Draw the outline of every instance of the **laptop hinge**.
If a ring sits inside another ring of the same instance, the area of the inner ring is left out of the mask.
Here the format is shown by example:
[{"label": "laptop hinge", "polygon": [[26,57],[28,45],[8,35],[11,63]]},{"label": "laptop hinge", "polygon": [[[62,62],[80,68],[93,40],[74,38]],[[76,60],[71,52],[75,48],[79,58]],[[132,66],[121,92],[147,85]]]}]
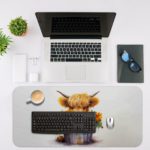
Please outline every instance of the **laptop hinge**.
[{"label": "laptop hinge", "polygon": [[51,35],[50,38],[53,39],[100,39],[103,37],[99,35]]}]

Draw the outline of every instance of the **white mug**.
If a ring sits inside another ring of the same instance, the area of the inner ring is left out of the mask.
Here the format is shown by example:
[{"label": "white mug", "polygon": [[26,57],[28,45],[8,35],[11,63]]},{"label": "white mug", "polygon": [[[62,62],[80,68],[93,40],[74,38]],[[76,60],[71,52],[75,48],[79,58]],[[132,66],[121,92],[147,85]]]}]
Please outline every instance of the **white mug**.
[{"label": "white mug", "polygon": [[32,92],[30,97],[28,101],[27,100],[26,104],[32,104],[30,103],[37,105],[42,104],[44,102],[45,98],[44,93],[43,92],[39,90],[36,90]]}]

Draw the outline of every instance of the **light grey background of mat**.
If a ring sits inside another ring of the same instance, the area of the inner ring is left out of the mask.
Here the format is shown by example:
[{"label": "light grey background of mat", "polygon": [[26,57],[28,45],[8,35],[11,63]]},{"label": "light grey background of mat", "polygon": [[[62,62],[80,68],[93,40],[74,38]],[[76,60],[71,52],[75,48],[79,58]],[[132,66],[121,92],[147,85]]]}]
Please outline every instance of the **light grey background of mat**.
[{"label": "light grey background of mat", "polygon": [[[117,76],[118,78],[118,82],[125,83],[143,83],[144,81],[144,68],[143,61],[144,63],[143,52],[143,45],[117,45],[117,61],[118,61],[117,65],[118,69],[117,68],[118,72],[117,70],[118,74]],[[121,60],[120,55],[121,54],[122,54],[125,49],[128,53],[132,54],[131,55],[134,59],[140,66],[142,69],[141,71],[137,73],[133,72],[129,69],[128,64],[125,63]]]},{"label": "light grey background of mat", "polygon": [[[93,109],[93,110],[102,112],[104,117],[103,122],[104,128],[99,130],[94,134],[94,138],[98,142],[88,145],[79,145],[79,147],[110,147],[134,147],[139,145],[142,141],[142,93],[140,89],[136,87],[113,87],[97,86],[93,87],[89,86],[85,87],[77,87],[79,86],[71,87],[62,86],[64,87],[39,86],[28,86],[24,87],[19,87],[14,90],[13,95],[13,141],[16,146],[23,147],[62,147],[67,145],[57,143],[55,140],[58,135],[32,134],[31,129],[31,111],[60,111],[65,109],[60,106],[57,100],[60,95],[55,90],[59,90],[69,95],[79,92],[87,92],[91,94],[97,91],[100,91],[99,95],[97,95],[100,99],[100,104]],[[26,105],[26,101],[27,101],[32,91],[37,89],[41,89],[44,93],[46,98],[44,103],[40,106]],[[112,131],[106,128],[106,117],[110,117],[110,116],[114,117],[115,121],[115,127]]]}]

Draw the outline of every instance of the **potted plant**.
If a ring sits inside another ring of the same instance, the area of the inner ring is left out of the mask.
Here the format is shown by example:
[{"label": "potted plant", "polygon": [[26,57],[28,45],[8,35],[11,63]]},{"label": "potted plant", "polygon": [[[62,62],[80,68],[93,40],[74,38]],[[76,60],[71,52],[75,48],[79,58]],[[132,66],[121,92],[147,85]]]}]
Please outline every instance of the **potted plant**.
[{"label": "potted plant", "polygon": [[8,25],[10,32],[16,36],[23,36],[27,31],[27,24],[26,19],[25,21],[22,17],[18,17],[10,21],[9,25]]},{"label": "potted plant", "polygon": [[0,55],[2,55],[7,52],[7,49],[11,42],[12,42],[10,37],[4,34],[0,28]]}]

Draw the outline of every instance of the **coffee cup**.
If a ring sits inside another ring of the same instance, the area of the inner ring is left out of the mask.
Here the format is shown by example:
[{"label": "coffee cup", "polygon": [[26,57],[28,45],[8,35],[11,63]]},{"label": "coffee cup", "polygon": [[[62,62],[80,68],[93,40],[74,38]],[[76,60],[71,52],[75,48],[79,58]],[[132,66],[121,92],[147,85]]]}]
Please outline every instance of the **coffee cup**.
[{"label": "coffee cup", "polygon": [[39,90],[36,90],[32,92],[29,99],[26,103],[27,104],[32,104],[30,103],[37,105],[42,104],[44,102],[45,98],[45,97],[43,92]]}]

